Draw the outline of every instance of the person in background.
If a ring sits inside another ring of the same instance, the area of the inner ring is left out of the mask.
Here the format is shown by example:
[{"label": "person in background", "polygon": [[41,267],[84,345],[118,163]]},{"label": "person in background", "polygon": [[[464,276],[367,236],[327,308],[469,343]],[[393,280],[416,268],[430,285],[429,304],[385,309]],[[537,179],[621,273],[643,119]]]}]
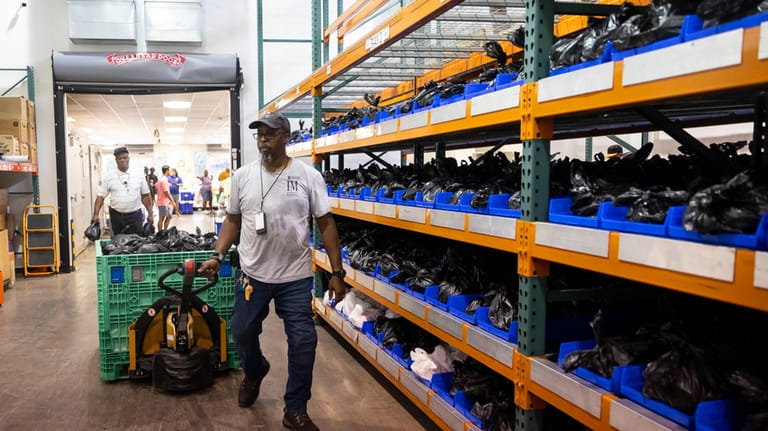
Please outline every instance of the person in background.
[{"label": "person in background", "polygon": [[106,174],[98,187],[91,222],[99,222],[99,215],[106,197],[110,196],[110,205],[109,210],[112,234],[131,233],[142,234],[142,213],[141,206],[143,205],[147,212],[147,222],[153,224],[152,202],[148,182],[139,174],[131,173],[129,169],[130,156],[126,147],[118,147],[114,151],[115,160],[118,168]]},{"label": "person in background", "polygon": [[197,177],[201,182],[201,186],[200,191],[202,199],[202,207],[203,211],[207,211],[211,214],[213,214],[212,203],[212,178],[209,174],[208,170],[206,168],[202,176]]},{"label": "person in background", "polygon": [[615,158],[619,159],[622,158],[623,154],[623,150],[621,146],[617,144],[613,144],[608,147],[606,151],[606,159],[610,159]]},{"label": "person in background", "polygon": [[170,188],[170,193],[177,207],[175,211],[176,214],[180,214],[178,208],[178,204],[180,201],[180,187],[183,183],[182,179],[179,177],[177,172],[175,168],[171,168],[169,177],[168,175],[168,180]]},{"label": "person in background", "polygon": [[250,129],[259,129],[257,143],[261,158],[237,170],[231,178],[231,193],[226,215],[213,254],[197,271],[210,278],[219,268],[224,256],[239,234],[241,239],[238,246],[240,266],[235,281],[235,300],[230,326],[241,359],[244,376],[238,391],[238,405],[249,408],[258,398],[261,383],[271,367],[263,353],[259,339],[264,319],[268,316],[272,299],[277,314],[283,321],[288,344],[288,376],[284,398],[282,426],[299,431],[319,430],[307,414],[307,405],[311,395],[312,378],[317,342],[317,335],[313,319],[312,294],[313,277],[310,243],[310,216],[317,221],[332,269],[329,285],[331,299],[341,302],[346,292],[337,229],[322,175],[311,166],[286,156],[286,144],[290,135],[290,123],[284,115],[271,114],[249,124]]},{"label": "person in background", "polygon": [[161,169],[162,175],[157,184],[157,188],[158,226],[157,225],[158,230],[163,230],[168,229],[172,215],[171,207],[175,208],[178,214],[179,209],[177,204],[170,192],[170,185],[169,180],[170,168],[165,164]]},{"label": "person in background", "polygon": [[146,180],[149,187],[152,201],[153,203],[156,199],[156,185],[158,181],[158,177],[155,173],[155,168],[151,167],[148,174],[146,176]]},{"label": "person in background", "polygon": [[221,197],[224,190],[224,185],[223,187],[224,182],[228,180],[231,176],[230,168],[226,168],[225,170],[219,173],[218,178],[219,186],[219,190],[216,197],[217,205],[220,207]]}]

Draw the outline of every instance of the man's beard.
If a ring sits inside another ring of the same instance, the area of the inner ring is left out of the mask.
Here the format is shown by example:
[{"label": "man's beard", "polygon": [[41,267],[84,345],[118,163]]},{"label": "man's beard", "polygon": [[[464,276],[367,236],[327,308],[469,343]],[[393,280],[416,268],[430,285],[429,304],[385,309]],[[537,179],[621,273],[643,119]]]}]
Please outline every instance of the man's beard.
[{"label": "man's beard", "polygon": [[272,152],[273,151],[265,150],[267,151],[262,151],[262,160],[268,163],[272,163],[273,162],[275,158]]}]

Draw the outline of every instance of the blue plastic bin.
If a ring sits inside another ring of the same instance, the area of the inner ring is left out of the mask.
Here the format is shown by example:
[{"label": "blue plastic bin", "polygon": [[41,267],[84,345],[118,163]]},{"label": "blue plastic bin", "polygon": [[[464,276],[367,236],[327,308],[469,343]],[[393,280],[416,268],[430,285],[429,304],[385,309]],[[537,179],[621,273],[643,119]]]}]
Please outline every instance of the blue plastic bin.
[{"label": "blue plastic bin", "polygon": [[[547,319],[545,333],[545,338],[547,342],[560,342],[565,340],[586,339],[592,336],[591,329],[588,322],[592,319],[590,316],[582,315],[584,316],[576,316],[553,318]],[[476,313],[477,325],[486,331],[500,338],[513,343],[517,343],[518,321],[511,322],[508,331],[504,331],[494,326],[491,322],[488,315],[489,307],[479,307]]]},{"label": "blue plastic bin", "polygon": [[575,216],[571,210],[572,201],[571,197],[550,198],[549,209],[549,221],[562,224],[597,228],[599,226],[600,210],[598,210],[597,216],[591,217]]},{"label": "blue plastic bin", "polygon": [[621,392],[623,396],[683,426],[696,431],[714,430],[723,431],[733,431],[737,429],[735,425],[736,419],[736,403],[732,400],[717,400],[700,402],[693,415],[689,415],[659,401],[644,397],[641,392],[644,384],[643,366],[625,368],[621,380]]},{"label": "blue plastic bin", "polygon": [[[627,366],[615,366],[613,374],[611,378],[606,378],[595,372],[583,367],[579,367],[573,370],[573,374],[617,395],[621,394],[621,377]],[[582,341],[574,341],[561,343],[558,356],[558,364],[562,367],[565,357],[573,351],[582,350],[592,350],[596,345],[595,340],[586,340]]]},{"label": "blue plastic bin", "polygon": [[465,311],[468,305],[483,294],[477,293],[473,293],[471,294],[449,296],[447,304],[449,313],[465,321],[474,325],[478,323],[475,315],[470,315]]},{"label": "blue plastic bin", "polygon": [[433,285],[427,287],[425,291],[425,299],[427,303],[432,305],[444,311],[448,312],[448,304],[446,303],[440,302],[438,298],[439,294],[439,285]]},{"label": "blue plastic bin", "polygon": [[667,236],[667,226],[669,217],[667,217],[667,221],[663,224],[644,223],[625,220],[630,207],[626,206],[613,206],[613,202],[603,202],[598,213],[600,217],[598,225],[604,229],[621,232],[636,233],[662,237]]},{"label": "blue plastic bin", "polygon": [[452,406],[454,406],[454,398],[451,394],[453,387],[452,381],[453,373],[450,372],[446,373],[437,373],[433,374],[429,385],[442,399]]},{"label": "blue plastic bin", "polygon": [[489,196],[488,205],[488,214],[491,215],[515,218],[520,218],[522,213],[520,209],[508,209],[508,202],[511,195],[509,194],[496,194]]},{"label": "blue plastic bin", "polygon": [[464,93],[465,99],[470,99],[477,96],[491,92],[495,90],[493,83],[485,82],[483,83],[470,83],[465,85],[465,89]]},{"label": "blue plastic bin", "polygon": [[460,412],[468,419],[477,426],[482,428],[482,421],[478,417],[471,413],[472,408],[476,402],[467,397],[464,391],[456,391],[454,398],[454,407]]},{"label": "blue plastic bin", "polygon": [[454,195],[454,192],[438,192],[435,196],[434,203],[434,207],[441,210],[454,211],[463,212],[463,211],[459,203],[453,204],[448,203]]},{"label": "blue plastic bin", "polygon": [[687,206],[678,206],[669,208],[668,217],[668,236],[672,238],[716,245],[762,250],[766,250],[766,245],[768,233],[768,214],[763,214],[759,222],[756,232],[753,234],[702,234],[698,232],[690,231],[685,230],[682,224],[683,214]]}]

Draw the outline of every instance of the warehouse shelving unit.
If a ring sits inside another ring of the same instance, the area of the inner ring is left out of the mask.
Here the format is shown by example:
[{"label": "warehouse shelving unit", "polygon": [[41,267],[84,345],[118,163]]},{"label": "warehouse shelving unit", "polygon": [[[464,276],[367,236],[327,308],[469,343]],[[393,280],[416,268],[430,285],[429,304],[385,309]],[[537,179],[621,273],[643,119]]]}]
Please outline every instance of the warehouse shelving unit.
[{"label": "warehouse shelving unit", "polygon": [[[504,90],[330,136],[320,137],[317,105],[324,92],[361,78],[407,45],[400,59],[419,58],[418,40],[431,29],[440,28],[443,14],[483,20],[473,6],[504,7],[506,2],[417,0],[403,7],[399,13],[264,108],[263,112],[315,112],[315,139],[289,147],[290,156],[312,156],[316,164],[328,155],[443,144],[447,149],[480,146],[512,138],[523,142],[522,216],[520,220],[419,208],[331,197],[334,214],[398,228],[495,248],[517,254],[520,295],[518,345],[506,344],[484,333],[495,348],[476,346],[469,335],[481,331],[372,277],[348,267],[347,283],[515,382],[518,430],[542,430],[541,408],[548,403],[595,430],[676,430],[684,428],[628,400],[619,397],[564,371],[543,356],[549,262],[554,262],[768,312],[768,256],[767,252],[548,223],[550,139],[661,129],[677,138],[686,139],[683,127],[753,121],[757,93],[768,88],[768,22],[681,42],[669,48],[648,52],[549,77],[549,52],[553,34],[564,34],[585,26],[585,17],[563,18],[555,25],[555,11],[600,14],[602,5],[560,5],[551,0],[526,0],[526,38],[524,84]],[[367,88],[354,88],[358,95],[375,92],[391,103],[410,96],[426,82],[470,75],[491,62],[480,54],[452,61],[448,47],[430,72],[413,68],[414,79],[391,82],[384,77]],[[337,91],[322,100],[324,109],[349,107],[351,103]],[[318,313],[327,320],[337,319],[334,328],[345,333],[345,323],[331,310],[316,302]],[[316,250],[314,259],[317,269],[330,270],[325,256]],[[415,403],[428,412],[430,403]]]}]

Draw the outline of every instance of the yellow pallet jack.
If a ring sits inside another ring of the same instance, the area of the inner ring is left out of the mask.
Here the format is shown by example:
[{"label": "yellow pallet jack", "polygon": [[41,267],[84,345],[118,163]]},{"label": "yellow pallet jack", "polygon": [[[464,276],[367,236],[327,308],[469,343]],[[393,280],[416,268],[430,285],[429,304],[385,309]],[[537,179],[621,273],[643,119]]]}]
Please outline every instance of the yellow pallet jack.
[{"label": "yellow pallet jack", "polygon": [[[191,258],[178,266],[167,271],[158,278],[158,286],[171,294],[160,298],[129,326],[129,377],[134,379],[151,377],[155,389],[166,391],[190,391],[204,388],[212,384],[214,371],[228,370],[226,322],[217,315],[214,309],[200,299],[197,295],[218,283],[218,276],[200,288],[193,289],[194,278],[199,277],[196,271],[198,266]],[[175,273],[183,276],[183,286],[181,292],[166,285],[164,280]]]}]

